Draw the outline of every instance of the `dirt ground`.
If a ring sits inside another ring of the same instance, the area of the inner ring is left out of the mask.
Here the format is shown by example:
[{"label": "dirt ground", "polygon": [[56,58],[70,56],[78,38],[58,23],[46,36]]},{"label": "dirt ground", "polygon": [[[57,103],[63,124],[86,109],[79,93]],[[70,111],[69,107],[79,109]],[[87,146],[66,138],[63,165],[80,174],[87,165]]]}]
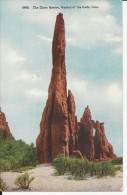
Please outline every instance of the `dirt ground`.
[{"label": "dirt ground", "polygon": [[[54,167],[49,164],[42,164],[44,165],[40,165],[33,169],[28,171],[30,175],[35,177],[30,186],[30,191],[34,191],[51,192],[100,192],[121,191],[122,189],[123,177],[123,173],[119,171],[118,171],[116,176],[114,177],[109,176],[107,177],[99,178],[93,177],[89,177],[84,180],[77,181],[70,178],[66,175],[67,176],[55,176],[54,173],[55,172],[53,168]],[[2,172],[1,175],[2,178],[6,183],[8,187],[8,191],[21,191],[14,183],[15,180],[17,176],[21,174],[22,173],[12,172]]]}]

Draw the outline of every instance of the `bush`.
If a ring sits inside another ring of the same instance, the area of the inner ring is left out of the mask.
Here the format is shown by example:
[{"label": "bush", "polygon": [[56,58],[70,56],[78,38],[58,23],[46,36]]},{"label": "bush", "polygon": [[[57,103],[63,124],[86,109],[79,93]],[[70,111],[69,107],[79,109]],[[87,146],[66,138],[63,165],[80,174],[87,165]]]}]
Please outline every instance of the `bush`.
[{"label": "bush", "polygon": [[97,164],[96,169],[96,174],[98,177],[109,176],[107,175],[114,176],[115,176],[116,171],[116,167],[112,165],[113,164],[109,161],[110,162],[106,161],[108,162],[101,162]]},{"label": "bush", "polygon": [[6,161],[8,160],[2,159],[0,157],[0,170],[3,171],[9,171],[11,169],[11,165],[10,162]]},{"label": "bush", "polygon": [[88,160],[74,158],[70,158],[69,165],[68,169],[67,169],[69,174],[71,174],[73,178],[77,180],[81,180],[83,179],[88,175],[90,167],[90,162],[89,164]]},{"label": "bush", "polygon": [[121,157],[111,160],[111,163],[114,165],[122,165],[123,163],[123,157]]},{"label": "bush", "polygon": [[33,181],[34,177],[29,177],[31,176],[27,173],[22,174],[20,177],[19,175],[15,181],[15,183],[19,188],[23,189],[27,190],[25,189],[29,189],[30,183]]},{"label": "bush", "polygon": [[73,157],[69,159],[68,168],[68,173],[72,175],[72,177],[76,174],[77,170],[77,167],[78,159]]},{"label": "bush", "polygon": [[37,163],[37,153],[36,148],[33,143],[29,145],[24,142],[21,140],[5,140],[0,142],[0,153],[1,161],[2,163],[0,165],[1,171],[5,171],[18,169],[25,166],[35,166]]},{"label": "bush", "polygon": [[0,178],[0,190],[2,191],[6,191],[8,187],[7,188],[6,184],[3,180],[3,179]]},{"label": "bush", "polygon": [[0,140],[5,140],[7,137],[7,132],[4,130],[0,129],[0,137],[1,139]]},{"label": "bush", "polygon": [[64,175],[67,171],[69,161],[69,157],[64,157],[63,155],[59,155],[54,159],[53,164],[54,168],[56,169],[56,173],[54,174],[59,175]]},{"label": "bush", "polygon": [[90,164],[89,173],[91,177],[95,175],[97,175],[98,164],[94,162],[91,162]]},{"label": "bush", "polygon": [[53,165],[56,171],[57,175],[61,175],[68,174],[72,176],[72,178],[81,180],[88,176],[88,175],[92,177],[93,176],[101,177],[111,175],[111,176],[115,176],[115,174],[118,169],[119,168],[115,166],[110,162],[112,161],[98,162],[100,163],[92,162],[91,162],[86,159],[80,159],[73,157],[72,158],[61,156],[63,155],[58,155],[53,162]]}]

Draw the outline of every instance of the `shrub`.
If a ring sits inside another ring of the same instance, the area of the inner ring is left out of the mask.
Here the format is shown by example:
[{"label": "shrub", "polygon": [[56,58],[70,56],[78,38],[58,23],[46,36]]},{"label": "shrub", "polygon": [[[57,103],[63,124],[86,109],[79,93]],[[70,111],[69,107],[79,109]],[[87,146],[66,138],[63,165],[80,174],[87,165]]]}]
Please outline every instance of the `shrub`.
[{"label": "shrub", "polygon": [[98,177],[109,176],[107,175],[114,176],[115,176],[117,170],[115,166],[113,165],[111,165],[113,164],[109,161],[105,162],[101,162],[96,164],[96,174]]},{"label": "shrub", "polygon": [[67,169],[69,173],[70,174],[71,174],[73,178],[77,180],[81,180],[83,179],[88,175],[89,171],[89,167],[90,163],[89,164],[88,160],[74,158],[70,158],[69,165],[68,164],[68,169]]},{"label": "shrub", "polygon": [[68,168],[69,175],[70,173],[73,177],[75,175],[77,171],[77,167],[78,159],[74,157],[73,157],[69,159]]},{"label": "shrub", "polygon": [[94,162],[91,162],[90,164],[89,173],[91,177],[97,174],[98,164]]},{"label": "shrub", "polygon": [[117,164],[116,169],[117,171],[121,171],[122,172],[123,171],[123,167],[122,166],[118,166]]},{"label": "shrub", "polygon": [[3,180],[3,179],[0,178],[0,190],[2,191],[6,191],[8,187],[7,188],[6,184]]},{"label": "shrub", "polygon": [[69,157],[64,157],[63,155],[59,155],[54,159],[53,164],[54,168],[56,169],[56,173],[54,174],[59,175],[64,175],[67,171],[69,161]]},{"label": "shrub", "polygon": [[111,160],[111,163],[114,165],[122,165],[123,163],[123,157],[121,157]]},{"label": "shrub", "polygon": [[10,162],[6,161],[8,160],[2,159],[0,157],[0,170],[3,171],[9,171],[11,169],[11,165]]},{"label": "shrub", "polygon": [[7,132],[4,130],[0,129],[0,136],[1,140],[5,140],[7,137]]},{"label": "shrub", "polygon": [[29,177],[31,176],[27,173],[25,173],[17,177],[17,180],[16,178],[15,183],[19,188],[24,189],[29,189],[30,183],[33,181],[34,177]]},{"label": "shrub", "polygon": [[24,142],[21,140],[5,140],[0,142],[0,156],[2,160],[2,163],[0,165],[1,171],[5,171],[19,169],[20,167],[29,166],[35,166],[37,163],[37,153],[36,148],[33,143],[29,145]]},{"label": "shrub", "polygon": [[95,162],[91,162],[86,159],[79,159],[74,157],[68,158],[70,157],[65,157],[62,155],[58,155],[53,162],[53,165],[56,171],[57,175],[64,175],[65,173],[71,175],[72,177],[72,178],[81,180],[85,178],[86,176],[90,175],[91,177],[95,175],[96,176],[99,178],[100,177],[111,175],[111,176],[115,176],[116,172],[118,169],[118,167],[114,166],[111,161],[99,162],[100,163]]}]

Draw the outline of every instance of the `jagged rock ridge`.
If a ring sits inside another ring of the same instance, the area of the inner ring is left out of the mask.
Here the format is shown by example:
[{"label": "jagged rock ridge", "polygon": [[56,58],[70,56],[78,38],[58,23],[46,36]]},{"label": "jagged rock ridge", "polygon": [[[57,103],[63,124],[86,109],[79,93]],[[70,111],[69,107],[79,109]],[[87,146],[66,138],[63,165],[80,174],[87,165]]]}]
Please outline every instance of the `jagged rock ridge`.
[{"label": "jagged rock ridge", "polygon": [[[117,157],[114,153],[112,145],[109,143],[105,134],[104,125],[104,123],[99,123],[101,122],[92,120],[91,112],[89,108],[89,106],[87,106],[84,111],[83,116],[81,119],[81,122],[78,123],[79,127],[78,134],[79,145],[79,149],[81,152],[83,156],[90,160],[105,160],[115,158]],[[95,134],[94,136],[94,132],[95,130]]]},{"label": "jagged rock ridge", "polygon": [[[51,79],[48,92],[48,98],[42,115],[42,119],[40,125],[40,133],[36,140],[37,150],[37,154],[39,163],[47,163],[52,162],[56,155],[61,154],[69,156],[70,155],[74,155],[78,157],[84,156],[90,160],[106,158],[113,158],[115,157],[112,146],[108,142],[106,137],[101,123],[95,123],[91,118],[91,113],[89,107],[86,108],[82,118],[80,122],[77,122],[77,116],[75,115],[76,111],[76,107],[74,97],[70,90],[68,90],[68,96],[67,93],[66,68],[65,63],[65,48],[66,44],[65,39],[65,29],[64,25],[63,14],[59,13],[57,16],[56,20],[54,33],[52,45],[52,61],[53,65]],[[93,135],[93,129],[96,129],[95,138]]]}]

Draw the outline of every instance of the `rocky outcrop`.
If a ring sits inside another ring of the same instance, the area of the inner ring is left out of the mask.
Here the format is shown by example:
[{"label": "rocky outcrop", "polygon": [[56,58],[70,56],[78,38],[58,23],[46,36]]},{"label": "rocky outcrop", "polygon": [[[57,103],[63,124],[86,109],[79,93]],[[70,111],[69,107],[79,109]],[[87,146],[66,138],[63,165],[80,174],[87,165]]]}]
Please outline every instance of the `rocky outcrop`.
[{"label": "rocky outcrop", "polygon": [[[104,127],[104,123],[99,123],[101,122],[92,120],[91,112],[88,106],[87,106],[84,111],[83,116],[80,123],[78,123],[79,128],[78,135],[79,145],[79,149],[81,152],[83,156],[90,160],[95,160],[95,159],[100,161],[103,160],[115,158],[117,157],[114,153],[112,145],[109,143],[105,134]],[[94,137],[93,131],[95,131],[95,135]]]},{"label": "rocky outcrop", "polygon": [[108,159],[115,158],[117,157],[114,153],[112,145],[109,143],[105,134],[104,127],[104,123],[100,123],[99,121],[95,121],[97,122],[93,124],[95,124],[94,127],[96,131],[95,132],[94,142],[95,152],[95,159],[103,160]]},{"label": "rocky outcrop", "polygon": [[81,122],[87,124],[91,121],[91,112],[89,108],[89,107],[88,105],[85,109],[85,110],[81,119]]},{"label": "rocky outcrop", "polygon": [[[104,158],[113,158],[115,157],[112,146],[109,144],[104,132],[104,128],[102,124],[93,120],[92,119],[90,110],[88,106],[86,108],[84,112],[80,122],[77,121],[77,116],[75,115],[76,111],[76,107],[74,97],[70,90],[68,90],[68,97],[67,94],[66,69],[65,64],[65,45],[66,47],[65,38],[65,30],[63,16],[61,13],[57,15],[56,21],[53,40],[52,45],[52,60],[53,66],[52,70],[51,79],[48,91],[48,98],[43,112],[41,121],[40,126],[40,131],[39,135],[36,140],[37,150],[37,155],[39,163],[48,163],[52,162],[55,157],[59,154],[62,154],[67,156],[71,155],[75,155],[79,158],[85,157],[90,160],[95,160],[96,158],[100,160]],[[96,132],[94,137],[93,133],[94,128]]]},{"label": "rocky outcrop", "polygon": [[12,134],[8,125],[8,121],[7,123],[6,118],[5,114],[1,111],[1,107],[0,109],[0,132],[1,130],[0,135],[0,140],[7,139],[12,139],[13,138]]},{"label": "rocky outcrop", "polygon": [[74,150],[76,151],[73,151],[71,155],[77,158],[78,158],[82,159],[83,157],[80,151],[78,150]]},{"label": "rocky outcrop", "polygon": [[91,119],[91,113],[89,107],[87,106],[85,110],[82,119],[81,117],[81,121],[82,122],[78,123],[79,127],[78,137],[79,143],[79,150],[81,151],[82,155],[86,157],[86,158],[90,160],[94,160],[95,153],[94,148],[94,142],[93,131],[93,127]]},{"label": "rocky outcrop", "polygon": [[58,14],[56,21],[53,40],[52,45],[52,56],[53,66],[51,80],[48,93],[48,99],[43,113],[41,122],[40,127],[40,133],[36,141],[38,154],[38,159],[40,163],[44,163],[51,162],[57,154],[69,155],[69,135],[68,114],[67,95],[66,82],[66,78],[65,57],[65,32],[63,16],[62,14]]}]

